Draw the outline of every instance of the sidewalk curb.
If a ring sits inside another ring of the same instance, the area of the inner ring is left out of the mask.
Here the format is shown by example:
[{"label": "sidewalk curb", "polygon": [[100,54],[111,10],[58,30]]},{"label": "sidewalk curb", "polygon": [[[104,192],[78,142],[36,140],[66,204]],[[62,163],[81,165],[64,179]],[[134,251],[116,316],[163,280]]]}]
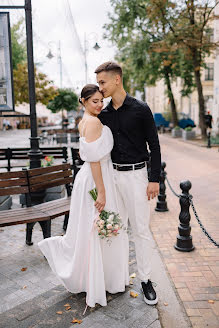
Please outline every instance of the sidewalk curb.
[{"label": "sidewalk curb", "polygon": [[157,136],[162,136],[166,137],[165,136],[173,140],[176,140],[184,143],[193,145],[195,146],[209,149],[214,148],[219,148],[219,145],[213,144],[212,143],[211,148],[207,148],[207,144],[204,143],[200,144],[199,144],[193,140],[185,140],[181,138],[174,138],[169,134],[165,133],[167,134],[160,134]]},{"label": "sidewalk curb", "polygon": [[179,297],[179,296],[170,276],[167,268],[162,258],[161,253],[157,244],[156,245],[156,249],[154,249],[154,255],[152,258],[152,278],[157,284],[157,291],[159,299],[158,304],[159,319],[163,328],[188,328],[192,327],[191,323],[187,315],[183,304]]}]

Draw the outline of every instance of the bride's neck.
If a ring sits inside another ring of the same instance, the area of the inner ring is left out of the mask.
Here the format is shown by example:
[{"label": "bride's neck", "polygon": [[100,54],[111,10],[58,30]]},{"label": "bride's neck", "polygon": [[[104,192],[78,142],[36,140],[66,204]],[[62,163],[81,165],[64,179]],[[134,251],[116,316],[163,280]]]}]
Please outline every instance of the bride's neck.
[{"label": "bride's neck", "polygon": [[85,110],[84,115],[85,118],[86,116],[89,117],[97,117],[97,115],[92,114]]}]

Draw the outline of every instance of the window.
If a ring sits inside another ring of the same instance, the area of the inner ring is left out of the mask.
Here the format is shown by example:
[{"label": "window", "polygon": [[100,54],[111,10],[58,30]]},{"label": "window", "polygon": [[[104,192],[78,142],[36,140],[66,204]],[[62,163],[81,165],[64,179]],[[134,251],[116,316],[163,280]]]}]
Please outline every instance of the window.
[{"label": "window", "polygon": [[207,28],[206,31],[206,35],[208,42],[214,42],[214,29],[212,28]]},{"label": "window", "polygon": [[214,65],[213,63],[209,63],[206,65],[205,72],[205,81],[210,81],[211,79],[211,82],[214,78]]}]

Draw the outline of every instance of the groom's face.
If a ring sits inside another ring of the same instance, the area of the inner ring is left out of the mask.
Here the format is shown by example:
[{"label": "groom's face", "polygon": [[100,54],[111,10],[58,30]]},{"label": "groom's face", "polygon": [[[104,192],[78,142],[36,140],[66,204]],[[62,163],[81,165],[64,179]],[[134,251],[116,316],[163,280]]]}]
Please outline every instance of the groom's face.
[{"label": "groom's face", "polygon": [[119,83],[118,76],[118,75],[113,72],[104,72],[104,71],[97,74],[97,82],[99,85],[99,89],[102,94],[103,94],[104,98],[111,97],[117,88]]}]

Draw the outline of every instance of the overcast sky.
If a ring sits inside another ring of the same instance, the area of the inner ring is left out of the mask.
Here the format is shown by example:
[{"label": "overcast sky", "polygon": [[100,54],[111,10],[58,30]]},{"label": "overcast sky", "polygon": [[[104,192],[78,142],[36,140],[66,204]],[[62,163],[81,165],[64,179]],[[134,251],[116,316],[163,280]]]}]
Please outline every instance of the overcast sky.
[{"label": "overcast sky", "polygon": [[[40,63],[39,69],[45,73],[54,81],[57,86],[60,86],[60,71],[57,56],[59,39],[61,42],[61,53],[63,65],[63,87],[72,87],[79,92],[85,83],[85,73],[83,51],[84,53],[84,36],[86,32],[87,41],[86,46],[88,50],[88,54],[87,58],[88,64],[88,75],[90,83],[96,83],[94,71],[97,66],[103,62],[114,58],[115,53],[115,49],[109,41],[103,39],[103,26],[108,20],[107,13],[111,10],[110,5],[110,0],[32,0],[34,41],[34,58],[35,62]],[[24,0],[0,0],[1,5],[24,5]],[[11,24],[24,14],[24,10],[13,10],[11,13]],[[50,47],[55,58],[49,60],[46,56],[48,53]],[[97,51],[92,49],[96,41],[102,47]]]}]

